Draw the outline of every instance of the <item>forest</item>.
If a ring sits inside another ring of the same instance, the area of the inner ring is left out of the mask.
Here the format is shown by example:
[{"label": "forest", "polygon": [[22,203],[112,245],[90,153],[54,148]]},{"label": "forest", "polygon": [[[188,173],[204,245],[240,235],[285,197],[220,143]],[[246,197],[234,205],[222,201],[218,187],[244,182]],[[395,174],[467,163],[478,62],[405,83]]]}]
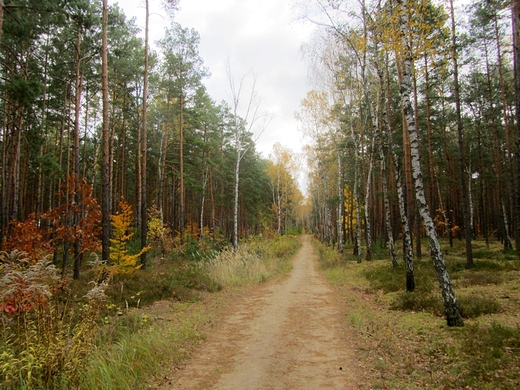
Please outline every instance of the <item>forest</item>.
[{"label": "forest", "polygon": [[462,325],[440,242],[440,238],[465,241],[466,268],[474,267],[472,241],[478,238],[489,248],[490,241],[499,241],[505,251],[519,250],[519,189],[518,76],[518,47],[512,44],[518,33],[511,2],[497,1],[476,1],[463,5],[451,0],[446,2],[420,1],[363,1],[353,2],[315,1],[315,12],[309,11],[306,17],[323,28],[319,37],[304,50],[311,60],[316,86],[303,101],[298,116],[310,141],[308,149],[310,165],[309,193],[312,210],[310,225],[321,241],[334,245],[342,252],[344,245],[351,245],[359,261],[372,259],[375,246],[387,246],[392,263],[397,266],[396,241],[402,237],[403,259],[407,269],[406,290],[414,291],[413,261],[422,257],[421,239],[426,237],[443,296],[448,324]]},{"label": "forest", "polygon": [[[331,268],[383,259],[404,276],[398,287],[410,292],[424,289],[422,257],[431,257],[441,302],[440,313],[448,327],[462,327],[467,316],[456,297],[452,279],[454,266],[447,254],[460,247],[463,269],[481,269],[483,253],[492,253],[498,242],[501,259],[518,261],[520,245],[520,1],[493,0],[463,1],[445,0],[308,0],[302,19],[318,27],[314,39],[301,47],[314,85],[295,114],[306,142],[308,189],[298,188],[298,157],[287,147],[276,143],[267,159],[254,146],[266,123],[251,74],[235,75],[228,69],[231,101],[214,102],[203,83],[210,73],[199,53],[200,34],[175,22],[178,0],[162,0],[170,25],[158,42],[149,41],[149,0],[143,0],[146,24],[143,32],[117,5],[108,6],[107,0],[0,0],[0,152],[0,323],[0,379],[6,388],[96,388],[110,376],[124,388],[137,388],[129,379],[144,376],[153,359],[149,351],[162,355],[163,336],[137,308],[173,297],[183,304],[230,286],[261,282],[288,271],[288,261],[298,248],[298,233],[313,234],[322,259]],[[194,311],[186,321],[189,332],[170,334],[172,349],[203,338],[196,330],[205,320]],[[133,362],[117,371],[109,365],[115,351]],[[386,268],[383,277],[374,270],[369,276],[393,284],[392,271]],[[499,270],[518,270],[508,263]],[[145,329],[149,336],[134,337]]]},{"label": "forest", "polygon": [[[23,242],[31,228],[41,232],[42,238],[59,259],[63,268],[67,267],[69,251],[74,260],[75,278],[79,277],[83,254],[97,248],[101,225],[95,218],[116,214],[122,201],[131,204],[139,237],[145,237],[150,220],[166,229],[182,244],[188,238],[209,235],[237,242],[236,238],[260,233],[266,229],[283,230],[297,227],[302,221],[295,213],[303,198],[291,172],[292,151],[275,144],[270,162],[256,153],[251,125],[259,119],[258,102],[251,96],[235,95],[232,103],[216,103],[208,94],[202,82],[209,72],[198,52],[199,34],[192,29],[184,28],[172,20],[177,2],[166,3],[172,24],[153,51],[139,36],[139,29],[115,6],[107,10],[106,57],[108,86],[102,85],[102,3],[95,1],[54,1],[44,2],[22,1],[5,3],[2,31],[2,63],[4,75],[2,86],[2,184],[0,232],[4,249],[32,250],[45,243]],[[247,105],[249,117],[241,118],[237,112],[239,104]],[[106,91],[109,107],[102,106]],[[273,209],[273,198],[278,211]]]}]

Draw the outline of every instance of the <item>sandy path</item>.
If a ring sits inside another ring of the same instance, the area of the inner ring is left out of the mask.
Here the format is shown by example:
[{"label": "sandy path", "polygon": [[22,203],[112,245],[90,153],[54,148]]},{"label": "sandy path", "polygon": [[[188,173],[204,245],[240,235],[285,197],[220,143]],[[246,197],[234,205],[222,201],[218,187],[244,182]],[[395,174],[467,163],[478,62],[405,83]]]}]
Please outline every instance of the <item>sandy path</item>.
[{"label": "sandy path", "polygon": [[358,387],[357,363],[354,350],[344,331],[341,306],[321,275],[315,271],[316,258],[313,252],[310,237],[306,236],[302,238],[303,245],[295,257],[293,268],[289,277],[281,282],[269,283],[259,288],[251,295],[236,302],[233,306],[234,310],[211,335],[199,351],[182,370],[178,371],[175,380],[164,388],[173,389],[238,389],[243,390],[264,389],[354,389]]}]

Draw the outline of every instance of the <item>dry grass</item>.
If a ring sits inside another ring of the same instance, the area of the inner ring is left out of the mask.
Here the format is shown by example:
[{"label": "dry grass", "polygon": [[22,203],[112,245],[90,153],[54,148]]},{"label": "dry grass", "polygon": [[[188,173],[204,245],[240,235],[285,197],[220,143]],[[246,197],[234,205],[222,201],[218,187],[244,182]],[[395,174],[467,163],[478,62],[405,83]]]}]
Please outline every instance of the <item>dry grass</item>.
[{"label": "dry grass", "polygon": [[468,270],[464,268],[464,253],[460,245],[448,249],[447,262],[465,320],[464,328],[447,328],[442,313],[442,303],[439,295],[432,264],[427,257],[417,263],[416,283],[418,289],[413,293],[405,293],[405,272],[403,267],[393,271],[389,259],[358,264],[347,256],[340,258],[332,252],[322,249],[321,254],[330,256],[322,261],[328,276],[340,293],[344,295],[347,308],[346,326],[357,335],[359,356],[368,370],[367,388],[384,389],[511,389],[520,387],[520,261],[502,252],[498,244],[487,249],[480,249],[477,242],[476,268]]},{"label": "dry grass", "polygon": [[267,240],[253,240],[242,244],[236,253],[231,249],[225,250],[201,263],[201,267],[202,273],[207,274],[213,282],[223,287],[256,284],[264,282],[276,275],[290,270],[290,264],[288,261],[300,246],[298,239],[294,236],[282,236]]}]

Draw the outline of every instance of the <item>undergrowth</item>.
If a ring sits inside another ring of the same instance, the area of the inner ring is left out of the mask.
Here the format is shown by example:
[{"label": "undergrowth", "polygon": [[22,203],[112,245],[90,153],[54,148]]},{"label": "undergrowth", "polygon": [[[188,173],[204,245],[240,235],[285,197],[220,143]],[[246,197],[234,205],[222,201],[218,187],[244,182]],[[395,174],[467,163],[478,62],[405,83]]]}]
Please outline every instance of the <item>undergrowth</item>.
[{"label": "undergrowth", "polygon": [[331,281],[346,298],[348,326],[357,334],[359,356],[372,374],[369,379],[371,388],[411,389],[416,388],[451,389],[510,389],[520,387],[520,323],[518,319],[518,304],[520,300],[520,262],[501,250],[499,243],[493,243],[490,248],[482,249],[482,244],[476,241],[475,268],[466,269],[463,244],[456,242],[453,248],[443,241],[449,273],[454,285],[461,313],[465,319],[465,326],[461,328],[450,328],[445,325],[443,304],[432,263],[424,250],[422,260],[415,262],[415,276],[416,288],[414,292],[405,291],[406,282],[405,269],[401,263],[397,269],[393,269],[389,258],[358,264],[355,257],[349,254],[350,248],[342,254],[316,242],[322,267]]},{"label": "undergrowth", "polygon": [[187,358],[186,343],[194,343],[204,337],[200,330],[207,317],[198,310],[194,309],[179,316],[172,322],[162,323],[158,320],[152,320],[136,313],[132,314],[140,324],[137,329],[125,327],[120,327],[121,333],[115,342],[103,343],[93,352],[82,373],[79,389],[128,390],[133,390],[141,387],[144,379],[170,365],[175,365]]},{"label": "undergrowth", "polygon": [[248,284],[256,284],[264,282],[274,276],[290,269],[290,264],[287,260],[296,252],[300,245],[298,239],[294,236],[279,236],[267,241],[254,239],[242,244],[236,252],[231,249],[225,250],[214,256],[207,259],[200,264],[203,274],[207,274],[212,281],[217,285],[222,286],[236,286]]},{"label": "undergrowth", "polygon": [[0,259],[0,319],[1,323],[0,340],[0,379],[3,389],[19,389],[74,388],[77,384],[83,363],[95,347],[94,339],[98,328],[97,321],[105,299],[106,284],[91,284],[87,292],[81,296],[74,296],[57,269],[50,261],[43,259],[36,262],[26,257],[26,253],[15,251],[9,253],[3,252]]},{"label": "undergrowth", "polygon": [[[188,356],[189,346],[198,342],[204,335],[201,330],[208,319],[204,306],[199,301],[200,292],[212,293],[228,286],[259,283],[291,269],[289,259],[301,245],[296,236],[277,237],[266,239],[254,238],[242,243],[238,253],[226,249],[216,256],[217,244],[203,239],[196,242],[192,236],[180,250],[167,253],[162,249],[158,257],[150,259],[150,266],[143,270],[127,273],[114,273],[108,277],[99,273],[99,264],[83,273],[83,280],[73,281],[64,278],[54,265],[48,260],[35,261],[25,256],[23,252],[3,253],[0,262],[0,388],[8,390],[25,389],[63,390],[68,389],[137,389],[148,378],[164,369],[164,365],[177,365]],[[186,310],[160,312],[148,317],[143,308],[165,299],[179,307],[186,305]],[[132,246],[133,241],[129,241],[129,251],[134,254]]]}]

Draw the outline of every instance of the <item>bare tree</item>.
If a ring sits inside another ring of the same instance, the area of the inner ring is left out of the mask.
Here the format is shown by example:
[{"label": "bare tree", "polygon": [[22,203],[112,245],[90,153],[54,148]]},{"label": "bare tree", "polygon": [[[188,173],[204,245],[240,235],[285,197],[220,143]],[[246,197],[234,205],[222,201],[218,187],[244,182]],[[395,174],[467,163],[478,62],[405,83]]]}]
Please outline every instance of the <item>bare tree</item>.
[{"label": "bare tree", "polygon": [[[230,62],[228,58],[226,68],[230,89],[232,104],[232,127],[234,134],[234,141],[236,153],[236,158],[234,170],[234,175],[235,179],[234,186],[233,230],[232,243],[235,251],[238,250],[238,216],[240,164],[246,153],[255,143],[268,126],[270,121],[267,115],[260,113],[260,101],[257,94],[256,85],[256,78],[253,72],[249,72],[240,78],[238,85],[232,75]],[[253,129],[259,128],[254,138],[250,139],[246,136],[253,133]],[[243,91],[249,78],[251,80],[248,92]],[[245,104],[242,99],[246,93]]]}]

